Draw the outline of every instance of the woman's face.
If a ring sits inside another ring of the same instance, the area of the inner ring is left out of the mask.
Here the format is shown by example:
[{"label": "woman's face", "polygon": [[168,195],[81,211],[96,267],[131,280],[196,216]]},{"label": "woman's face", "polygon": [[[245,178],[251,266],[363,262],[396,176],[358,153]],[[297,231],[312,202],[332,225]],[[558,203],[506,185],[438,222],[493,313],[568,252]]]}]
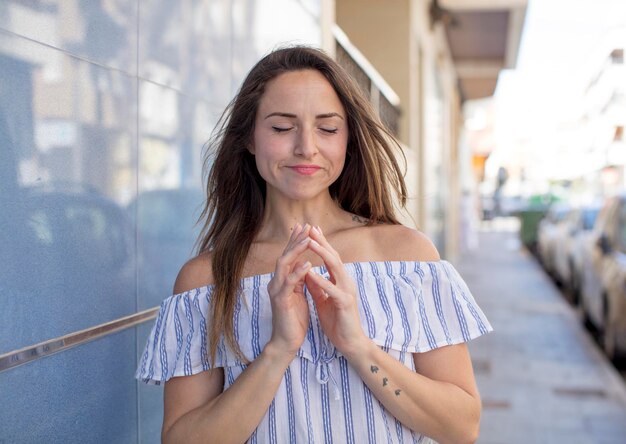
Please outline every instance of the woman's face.
[{"label": "woman's face", "polygon": [[329,186],[338,178],[344,166],[348,137],[348,126],[345,111],[334,89],[322,74],[315,70],[302,70],[284,73],[269,82],[261,99],[257,110],[253,140],[250,150],[255,156],[257,169],[267,184],[267,196],[271,199],[275,192],[292,200],[305,200],[313,198],[328,190]]}]

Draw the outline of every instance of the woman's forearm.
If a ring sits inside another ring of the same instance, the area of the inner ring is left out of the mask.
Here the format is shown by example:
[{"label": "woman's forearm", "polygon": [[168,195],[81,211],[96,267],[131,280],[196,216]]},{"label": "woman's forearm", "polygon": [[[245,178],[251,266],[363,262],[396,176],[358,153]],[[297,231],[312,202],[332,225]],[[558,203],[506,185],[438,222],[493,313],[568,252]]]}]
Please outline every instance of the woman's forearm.
[{"label": "woman's forearm", "polygon": [[247,440],[263,418],[273,399],[284,375],[286,369],[294,357],[286,355],[268,344],[261,353],[242,373],[228,389],[207,403],[181,416],[163,435],[163,443],[240,443]]},{"label": "woman's forearm", "polygon": [[409,428],[434,439],[441,443],[458,443],[475,442],[478,434],[481,407],[478,394],[473,394],[452,383],[434,380],[413,371],[385,352],[372,341],[368,341],[363,349],[346,357],[375,396],[393,416]]}]

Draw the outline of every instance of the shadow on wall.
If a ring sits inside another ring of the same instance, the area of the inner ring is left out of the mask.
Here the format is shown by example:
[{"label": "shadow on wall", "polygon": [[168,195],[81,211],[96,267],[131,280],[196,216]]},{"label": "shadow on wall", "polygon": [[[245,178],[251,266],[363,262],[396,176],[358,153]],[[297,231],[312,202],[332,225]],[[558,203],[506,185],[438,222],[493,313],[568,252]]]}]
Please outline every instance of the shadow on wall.
[{"label": "shadow on wall", "polygon": [[[9,193],[1,192],[3,246],[0,250],[0,261],[4,269],[0,290],[4,296],[11,295],[3,304],[6,309],[0,317],[3,326],[11,326],[11,334],[0,337],[0,352],[8,351],[133,313],[138,303],[141,310],[157,305],[170,294],[178,270],[191,255],[196,233],[193,229],[202,195],[199,191],[179,190],[154,190],[142,194],[125,209],[95,191],[69,184],[49,184],[40,187],[15,188]],[[138,240],[135,250],[136,225]],[[135,288],[135,272],[139,281]]]},{"label": "shadow on wall", "polygon": [[[32,128],[32,118],[6,113],[7,97],[0,87],[0,287],[0,354],[112,320],[158,304],[170,294],[177,271],[190,255],[196,233],[193,229],[203,194],[197,190],[154,190],[143,193],[125,209],[88,185],[59,181],[48,181],[36,186],[23,186],[20,182],[20,169],[34,148],[23,144],[24,140],[15,137],[14,127]],[[136,431],[137,395],[133,374],[136,363],[135,330],[127,331],[0,373],[0,384],[7,388],[5,400],[0,405],[0,416],[3,420],[0,442],[38,441],[59,442],[71,435],[83,443],[101,439],[108,442],[131,442]]]},{"label": "shadow on wall", "polygon": [[67,185],[47,185],[43,187],[21,188],[2,199],[8,214],[3,231],[5,239],[3,251],[11,256],[0,259],[7,273],[1,293],[12,296],[4,306],[9,308],[2,317],[3,325],[14,325],[12,336],[0,338],[0,351],[6,351],[28,345],[117,317],[122,313],[129,314],[134,310],[134,294],[128,291],[134,289],[134,274],[133,233],[123,211],[115,204],[93,191],[70,190]]},{"label": "shadow on wall", "polygon": [[[93,147],[62,149],[56,147],[41,149],[36,145],[33,93],[33,65],[0,54],[0,191],[0,304],[0,329],[11,334],[0,334],[0,354],[112,320],[157,305],[170,294],[178,269],[191,256],[197,230],[193,229],[204,196],[199,190],[179,189],[152,190],[141,193],[125,209],[98,190],[110,188],[117,174],[110,147],[105,143],[102,152],[95,153]],[[75,180],[82,176],[99,184],[97,188]],[[110,136],[104,131],[90,139],[105,139]],[[84,128],[80,125],[78,131],[97,131],[94,127]],[[74,174],[76,167],[85,170]]]}]

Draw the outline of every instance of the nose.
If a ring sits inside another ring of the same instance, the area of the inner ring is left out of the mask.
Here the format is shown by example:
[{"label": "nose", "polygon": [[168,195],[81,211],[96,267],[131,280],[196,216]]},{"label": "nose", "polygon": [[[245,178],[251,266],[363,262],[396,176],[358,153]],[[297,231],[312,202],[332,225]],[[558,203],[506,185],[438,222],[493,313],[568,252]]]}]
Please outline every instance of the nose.
[{"label": "nose", "polygon": [[314,156],[318,151],[314,133],[313,129],[302,128],[299,132],[294,151],[295,155],[305,158],[310,158]]}]

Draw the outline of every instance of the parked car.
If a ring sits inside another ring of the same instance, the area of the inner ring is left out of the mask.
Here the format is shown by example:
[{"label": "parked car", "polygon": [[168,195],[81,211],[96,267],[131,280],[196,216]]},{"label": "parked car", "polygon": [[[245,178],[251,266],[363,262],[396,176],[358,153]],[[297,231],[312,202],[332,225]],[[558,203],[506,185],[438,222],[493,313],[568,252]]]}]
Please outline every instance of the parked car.
[{"label": "parked car", "polygon": [[576,307],[579,303],[580,287],[580,278],[583,266],[583,256],[589,249],[587,245],[590,241],[593,227],[600,209],[600,205],[591,205],[572,209],[563,221],[562,228],[558,232],[554,244],[554,277],[564,287],[566,296]]},{"label": "parked car", "polygon": [[558,203],[551,204],[545,216],[539,223],[537,237],[539,257],[545,269],[549,274],[553,275],[555,268],[555,254],[556,244],[564,238],[567,228],[564,222],[571,209],[569,205],[564,203]]},{"label": "parked car", "polygon": [[[118,204],[103,194],[84,184],[48,182],[39,186],[16,188],[7,193],[0,189],[0,305],[0,355],[123,317],[136,311],[135,231]],[[130,381],[136,358],[134,329],[124,331],[30,363],[17,370],[11,369],[0,376],[3,398],[0,408],[0,442],[127,442],[137,431],[128,429],[129,419],[136,415],[135,384]],[[52,346],[73,344],[60,339]],[[84,433],[77,437],[69,433],[83,429]],[[54,409],[62,409],[62,414],[51,414]],[[37,349],[45,352],[46,346]]]},{"label": "parked car", "polygon": [[45,187],[21,188],[11,198],[4,200],[0,220],[2,247],[0,251],[0,262],[4,267],[0,281],[0,299],[3,308],[0,312],[0,323],[12,334],[0,335],[0,353],[12,350],[105,322],[133,313],[136,303],[134,232],[123,210],[114,202],[97,192],[77,185],[50,184]]},{"label": "parked car", "polygon": [[587,321],[597,329],[603,347],[608,357],[612,359],[626,356],[626,194],[607,199],[598,216],[589,240],[586,253],[583,254],[583,260],[581,290],[581,309]]}]

